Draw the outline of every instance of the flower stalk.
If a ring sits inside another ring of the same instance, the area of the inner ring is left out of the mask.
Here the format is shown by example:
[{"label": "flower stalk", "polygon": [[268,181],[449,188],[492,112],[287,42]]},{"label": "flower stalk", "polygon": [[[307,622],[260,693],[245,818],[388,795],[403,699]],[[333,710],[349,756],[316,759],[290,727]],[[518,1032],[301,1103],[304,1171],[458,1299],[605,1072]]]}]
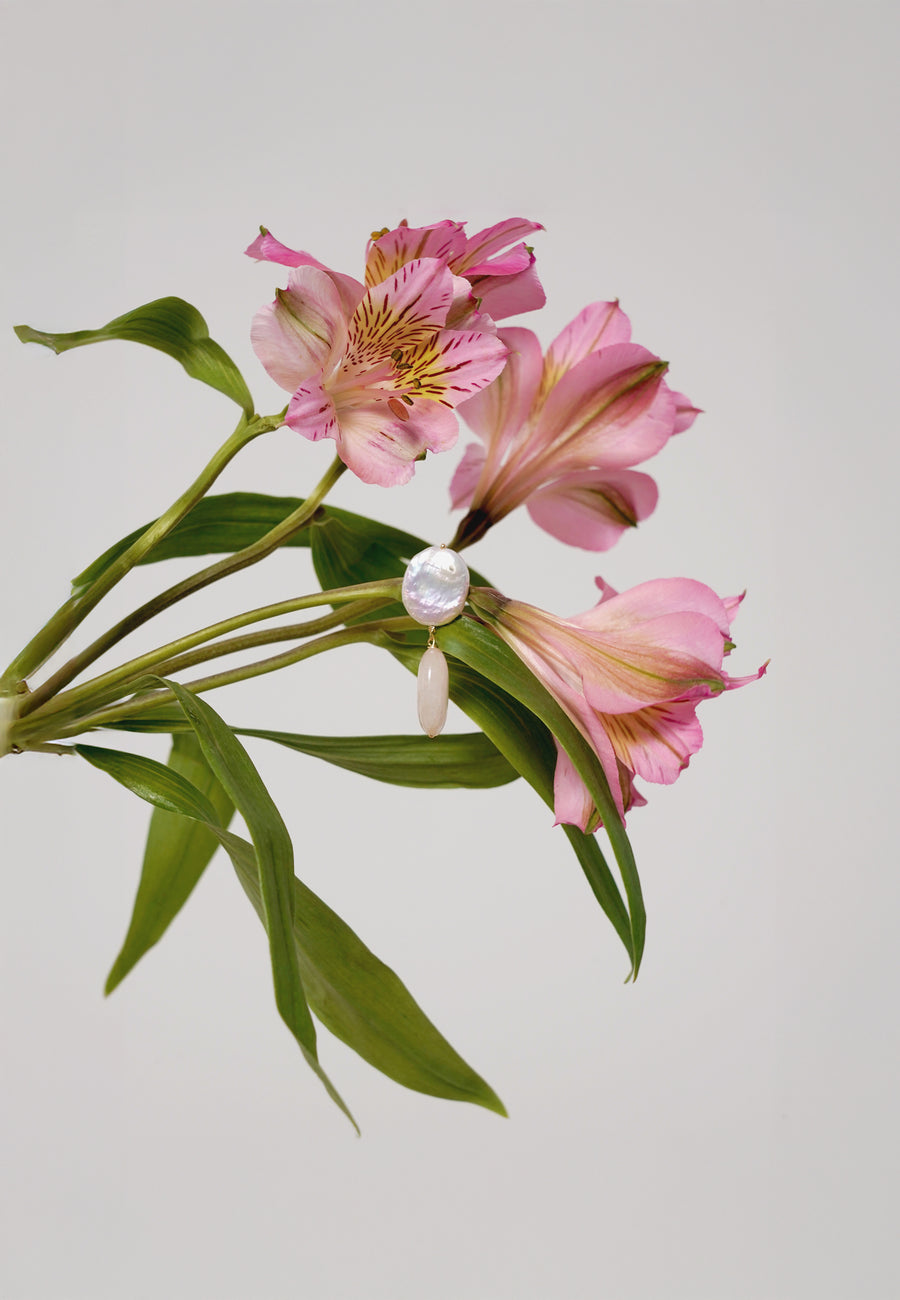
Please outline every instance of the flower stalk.
[{"label": "flower stalk", "polygon": [[347,467],[336,457],[315,489],[296,510],[257,541],[174,585],[144,604],[116,624],[63,666],[40,687],[31,694],[21,712],[23,716],[33,711],[60,691],[97,659],[130,633],[170,606],[221,579],[262,560],[307,525],[331,488]]},{"label": "flower stalk", "polygon": [[15,658],[0,678],[0,695],[10,694],[49,659],[112,588],[160,542],[166,537],[206,493],[234,457],[252,440],[282,423],[280,416],[242,418],[232,434],[217,451],[194,481],[160,517],[82,593],[71,596]]},{"label": "flower stalk", "polygon": [[[190,681],[183,685],[196,695],[277,671],[327,651],[351,644],[380,641],[392,624],[402,620],[380,620],[347,628],[325,635],[292,650],[212,675]],[[58,738],[69,738],[100,727],[109,726],[129,717],[172,702],[175,697],[171,690],[164,688],[136,695],[127,701],[83,716],[77,721],[53,731]],[[134,683],[135,688],[146,685],[148,674]]]},{"label": "flower stalk", "polygon": [[[353,617],[357,619],[399,599],[401,580],[396,579],[319,592],[261,607],[216,623],[143,654],[73,689],[51,698],[26,715],[10,719],[8,727],[10,743],[19,748],[35,749],[36,739],[60,734],[61,729],[73,725],[82,717],[110,704],[133,691],[148,674],[167,675],[215,658],[284,640],[303,639],[323,633]],[[219,640],[227,634],[252,624],[326,604],[337,604],[339,608],[317,619]]]}]

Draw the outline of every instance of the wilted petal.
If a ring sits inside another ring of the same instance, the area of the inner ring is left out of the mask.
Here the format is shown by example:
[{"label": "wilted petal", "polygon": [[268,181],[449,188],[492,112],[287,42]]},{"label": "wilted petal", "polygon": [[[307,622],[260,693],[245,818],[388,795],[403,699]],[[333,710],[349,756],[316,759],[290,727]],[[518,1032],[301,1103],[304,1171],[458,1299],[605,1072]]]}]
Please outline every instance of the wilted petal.
[{"label": "wilted petal", "polygon": [[566,475],[535,492],[527,501],[528,512],[536,523],[551,535],[568,544],[595,551],[607,550],[614,545],[623,531],[649,516],[657,505],[658,491],[654,480],[647,475],[631,470],[618,471],[588,470]]},{"label": "wilted petal", "polygon": [[257,355],[270,376],[283,388],[292,391],[302,382],[322,370],[334,349],[342,349],[346,335],[346,320],[339,290],[330,276],[317,268],[303,266],[290,272],[287,290],[278,291],[275,302],[262,308],[256,315],[251,326],[251,341]]}]

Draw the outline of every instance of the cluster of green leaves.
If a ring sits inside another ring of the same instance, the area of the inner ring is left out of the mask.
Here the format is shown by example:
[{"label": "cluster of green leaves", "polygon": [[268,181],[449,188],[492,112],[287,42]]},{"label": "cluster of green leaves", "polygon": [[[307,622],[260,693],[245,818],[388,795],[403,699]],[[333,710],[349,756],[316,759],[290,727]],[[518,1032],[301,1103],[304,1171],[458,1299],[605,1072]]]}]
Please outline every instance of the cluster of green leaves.
[{"label": "cluster of green leaves", "polygon": [[[602,813],[625,886],[624,900],[595,836],[566,825],[564,830],[596,898],[619,935],[637,973],[644,940],[644,910],[633,858],[598,761],[575,727],[536,678],[489,630],[466,616],[438,631],[438,639],[451,664],[451,697],[481,730],[466,735],[325,737],[226,725],[203,700],[169,682],[180,702],[120,721],[118,730],[171,732],[174,743],[168,767],[131,754],[79,744],[79,754],[155,805],[131,926],[106,984],[109,992],[161,936],[189,895],[218,845],[222,844],[269,935],[277,1005],[308,1059],[321,1075],[309,1011],[365,1059],[401,1084],[433,1095],[471,1101],[502,1112],[498,1097],[437,1031],[396,976],[373,955],[347,925],[293,875],[286,830],[237,736],[262,738],[380,781],[416,788],[492,787],[523,776],[552,809],[557,737],[574,759]],[[360,516],[323,505],[310,527],[291,542],[308,545],[323,590],[402,574],[410,557],[426,545],[424,540]],[[207,497],[145,561],[234,550],[261,535],[297,507],[297,499],[244,494]],[[379,645],[415,673],[425,631],[381,636]],[[247,821],[253,845],[238,839],[226,829],[235,806]],[[86,572],[90,581],[122,549],[122,541]],[[269,896],[264,855],[272,855]],[[254,826],[269,826],[265,840],[254,834]],[[292,882],[293,906],[288,905],[287,875]]]},{"label": "cluster of green leaves", "polygon": [[[160,679],[177,701],[116,723],[121,732],[164,731],[173,735],[168,765],[125,751],[78,743],[76,753],[154,807],[130,928],[106,982],[110,992],[160,938],[181,908],[220,845],[267,932],[277,1008],[335,1102],[350,1114],[319,1063],[314,1017],[374,1066],[405,1086],[439,1097],[470,1101],[505,1114],[497,1095],[437,1031],[397,976],[368,949],[349,926],[295,876],[289,833],[238,736],[261,738],[381,781],[412,787],[493,787],[522,776],[552,809],[557,743],[565,748],[586,783],[604,823],[624,887],[624,897],[595,836],[564,828],[590,886],[627,950],[633,977],[640,967],[646,919],[634,859],[602,769],[578,730],[538,680],[488,628],[466,615],[438,631],[438,642],[450,660],[450,696],[479,728],[467,735],[327,737],[228,726],[207,702],[177,683]],[[60,350],[114,338],[142,342],[176,357],[188,373],[231,397],[249,414],[254,408],[240,372],[209,335],[201,314],[179,299],[163,299],[121,317],[99,330],[57,336],[19,326],[18,337]],[[416,536],[330,506],[321,506],[308,526],[285,544],[309,547],[322,590],[402,576],[409,559],[428,544]],[[233,492],[204,498],[140,562],[233,552],[253,543],[299,507],[299,499]],[[415,673],[426,633],[382,629],[374,643]],[[141,528],[111,547],[73,581],[74,592],[86,591],[143,532]],[[248,827],[249,841],[228,830],[236,809]],[[381,610],[379,620],[405,613],[398,604]],[[474,585],[490,585],[483,575],[471,571]]]}]

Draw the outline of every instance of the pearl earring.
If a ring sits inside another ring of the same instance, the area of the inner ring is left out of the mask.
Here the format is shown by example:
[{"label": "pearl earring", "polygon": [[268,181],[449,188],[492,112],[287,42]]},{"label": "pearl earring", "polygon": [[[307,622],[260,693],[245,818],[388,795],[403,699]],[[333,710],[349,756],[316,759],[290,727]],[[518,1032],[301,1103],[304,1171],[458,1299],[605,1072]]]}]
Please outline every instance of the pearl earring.
[{"label": "pearl earring", "polygon": [[469,590],[469,571],[462,557],[445,546],[431,546],[411,558],[404,575],[401,597],[408,614],[418,622],[429,628],[429,641],[419,665],[417,677],[417,701],[419,722],[426,734],[433,738],[441,732],[446,720],[449,695],[449,674],[446,658],[434,642],[434,632],[436,627],[450,622],[462,612]]}]

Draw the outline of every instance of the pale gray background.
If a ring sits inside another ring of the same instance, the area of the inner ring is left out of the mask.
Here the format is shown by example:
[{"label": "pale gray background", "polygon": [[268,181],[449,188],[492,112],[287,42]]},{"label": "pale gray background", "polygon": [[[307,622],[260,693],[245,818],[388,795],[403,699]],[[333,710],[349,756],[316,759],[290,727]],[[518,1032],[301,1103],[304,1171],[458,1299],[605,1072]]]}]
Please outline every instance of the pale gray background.
[{"label": "pale gray background", "polygon": [[[897,1097],[896,590],[896,6],[873,3],[456,4],[3,2],[3,165],[3,654],[8,658],[66,594],[66,580],[113,539],[166,506],[229,430],[235,409],[156,353],[114,344],[57,357],[16,343],[12,323],[76,330],[170,292],[197,303],[267,410],[284,401],[251,356],[247,325],[279,277],[240,255],[258,225],[358,275],[366,233],[385,224],[467,218],[472,230],[514,214],[547,224],[536,244],[550,306],[531,323],[546,341],[589,300],[620,295],[639,341],[672,360],[672,378],[708,413],[650,467],[662,487],[659,512],[606,558],[570,550],[512,517],[472,555],[503,589],[563,614],[588,607],[597,572],[621,587],[658,575],[693,575],[723,592],[750,589],[737,629],[736,672],[773,657],[767,681],[705,707],[706,746],[682,779],[630,819],[650,912],[647,961],[636,987],[624,986],[625,958],[546,810],[522,783],[493,792],[403,793],[258,745],[252,750],[294,833],[299,871],[403,975],[430,1015],[506,1099],[510,1120],[399,1090],[323,1033],[322,1058],[364,1127],[359,1142],[305,1066],[273,1008],[263,936],[225,862],[217,859],[170,933],[107,1003],[100,989],[128,921],[148,811],[76,761],[35,756],[2,763],[4,879],[0,959],[3,1300],[544,1300],[784,1300],[896,1296]],[[413,729],[412,679],[362,648],[216,697],[229,721],[302,730]],[[343,480],[334,500],[442,541],[454,452],[419,469],[413,485],[391,493]],[[303,494],[332,454],[283,431],[253,445],[222,485]],[[174,612],[164,631],[310,587],[308,559],[293,552]],[[160,586],[152,569],[123,583],[108,617]]]}]

